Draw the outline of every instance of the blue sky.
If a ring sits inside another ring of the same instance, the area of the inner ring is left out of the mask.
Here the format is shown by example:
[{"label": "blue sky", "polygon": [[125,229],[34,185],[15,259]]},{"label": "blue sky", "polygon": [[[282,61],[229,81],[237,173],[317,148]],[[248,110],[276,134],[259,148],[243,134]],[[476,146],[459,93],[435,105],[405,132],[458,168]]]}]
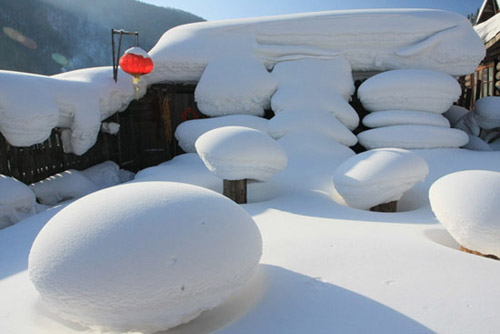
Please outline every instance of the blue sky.
[{"label": "blue sky", "polygon": [[208,20],[214,20],[238,18],[275,15],[316,11],[348,9],[379,8],[429,8],[442,9],[459,13],[465,16],[470,13],[475,12],[482,4],[484,0],[291,0],[247,0],[243,1],[239,0],[140,0],[146,2],[160,6],[178,8],[200,16]]}]

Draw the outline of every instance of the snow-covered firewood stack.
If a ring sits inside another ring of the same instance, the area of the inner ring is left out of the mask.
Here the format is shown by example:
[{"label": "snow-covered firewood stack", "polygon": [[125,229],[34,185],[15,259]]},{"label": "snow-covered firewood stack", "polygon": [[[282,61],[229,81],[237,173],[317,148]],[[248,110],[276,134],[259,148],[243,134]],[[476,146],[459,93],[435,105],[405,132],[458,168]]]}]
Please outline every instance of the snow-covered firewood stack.
[{"label": "snow-covered firewood stack", "polygon": [[461,88],[457,81],[452,77],[443,73],[427,70],[393,70],[376,75],[365,81],[359,88],[358,95],[365,109],[371,112],[363,120],[363,125],[372,128],[357,135],[361,145],[368,149],[388,147],[394,147],[411,149],[426,148],[459,147],[466,145],[469,139],[466,133],[458,129],[451,129],[449,121],[443,115],[460,96]]},{"label": "snow-covered firewood stack", "polygon": [[359,118],[356,111],[347,103],[354,91],[354,85],[351,72],[351,67],[345,58],[341,56],[335,56],[329,59],[308,58],[278,63],[271,72],[278,82],[278,88],[271,100],[271,106],[276,115],[269,121],[268,130],[270,135],[278,139],[290,132],[309,132],[320,133],[329,137],[346,146],[352,146],[357,143],[357,139],[351,131],[358,126]]}]

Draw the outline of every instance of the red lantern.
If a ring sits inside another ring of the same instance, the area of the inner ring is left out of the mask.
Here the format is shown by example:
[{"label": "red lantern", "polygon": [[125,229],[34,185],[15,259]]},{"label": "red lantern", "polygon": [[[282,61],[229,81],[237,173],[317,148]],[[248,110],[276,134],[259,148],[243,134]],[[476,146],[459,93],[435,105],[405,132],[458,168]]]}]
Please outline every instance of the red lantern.
[{"label": "red lantern", "polygon": [[153,62],[147,52],[142,49],[138,47],[132,47],[124,52],[124,55],[119,59],[119,64],[123,71],[133,76],[134,78],[133,82],[136,86],[140,80],[141,75],[149,74],[153,69]]}]

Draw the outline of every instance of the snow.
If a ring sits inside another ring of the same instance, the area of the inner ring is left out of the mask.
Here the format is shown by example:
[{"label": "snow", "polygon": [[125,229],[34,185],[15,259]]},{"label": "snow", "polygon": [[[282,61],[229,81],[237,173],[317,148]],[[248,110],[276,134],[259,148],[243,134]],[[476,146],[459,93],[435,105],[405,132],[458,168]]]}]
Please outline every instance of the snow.
[{"label": "snow", "polygon": [[359,143],[366,148],[370,149],[388,147],[393,147],[409,149],[427,148],[460,147],[466,145],[469,139],[468,135],[461,130],[434,126],[418,125],[396,125],[367,130],[358,134]]},{"label": "snow", "polygon": [[293,89],[300,94],[311,85],[315,88],[321,87],[330,91],[339,93],[344,99],[349,100],[355,89],[349,62],[342,56],[338,55],[329,59],[317,59],[309,58],[291,61],[285,61],[276,64],[273,69],[272,74],[276,79],[280,88],[285,87]]},{"label": "snow", "polygon": [[2,228],[22,220],[36,213],[35,208],[35,196],[32,190],[27,186],[14,178],[0,174],[0,228]]},{"label": "snow", "polygon": [[498,33],[500,30],[500,17],[499,15],[495,15],[486,21],[474,26],[474,29],[483,41],[486,43],[495,38]]},{"label": "snow", "polygon": [[430,188],[429,197],[432,209],[438,219],[458,243],[470,250],[476,251],[486,255],[494,255],[500,258],[500,225],[497,218],[500,211],[497,202],[500,195],[500,173],[492,171],[476,170],[469,170],[449,174],[437,180]]},{"label": "snow", "polygon": [[286,167],[287,161],[286,153],[278,143],[265,133],[254,129],[238,126],[228,126],[209,131],[200,137],[195,144],[197,152],[209,170],[222,179],[231,180],[253,179],[260,181],[268,180],[272,175]]},{"label": "snow", "polygon": [[332,113],[325,111],[308,111],[293,109],[280,112],[271,119],[268,124],[268,133],[274,138],[278,139],[290,132],[300,131],[304,131],[323,134],[331,137],[340,143],[349,146],[354,146],[357,142],[356,136],[335,117]]},{"label": "snow", "polygon": [[377,111],[398,109],[409,110],[417,110],[438,113],[442,113],[446,112],[461,94],[461,88],[456,79],[446,74],[434,71],[426,70],[403,69],[385,72],[369,78],[361,85],[358,91],[358,96],[366,110]]},{"label": "snow", "polygon": [[430,69],[454,75],[465,75],[473,72],[485,54],[484,45],[466,18],[460,15],[444,11],[421,9],[385,9],[381,10],[361,10],[308,13],[271,17],[207,22],[184,25],[168,30],[149,52],[155,64],[155,69],[151,76],[152,82],[173,81],[198,81],[207,65],[216,59],[256,56],[270,69],[278,62],[307,58],[328,58],[340,54],[346,58],[354,71],[385,71],[393,69],[409,68]]},{"label": "snow", "polygon": [[132,54],[144,57],[145,58],[150,58],[149,54],[146,51],[139,47],[132,47],[128,49],[123,53],[126,54]]},{"label": "snow", "polygon": [[[112,67],[102,67],[74,71],[52,76],[45,76],[6,71],[0,71],[0,130],[10,144],[14,146],[30,146],[37,143],[41,143],[49,137],[55,126],[67,128],[64,144],[65,152],[81,155],[95,144],[101,125],[101,121],[107,118],[116,112],[124,110],[135,96],[135,92],[131,77],[120,71],[118,84],[112,80]],[[140,86],[141,96],[145,91],[145,83]]]},{"label": "snow", "polygon": [[173,159],[152,167],[147,168],[140,171],[135,175],[134,182],[159,181],[166,181],[183,183],[200,186],[221,193],[223,189],[223,180],[212,173],[207,168],[197,153],[187,153],[174,157]]},{"label": "snow", "polygon": [[482,128],[487,129],[491,129],[496,127],[500,127],[500,97],[490,96],[488,97],[484,97],[476,101],[475,104],[474,116],[477,121],[478,125]]},{"label": "snow", "polygon": [[275,113],[279,113],[284,110],[297,109],[316,111],[326,111],[330,112],[350,130],[354,130],[359,125],[359,117],[356,112],[340,94],[323,88],[315,84],[302,87],[298,92],[295,88],[289,88],[284,85],[280,86],[271,99],[271,108]]},{"label": "snow", "polygon": [[468,134],[469,136],[469,142],[462,148],[464,148],[477,151],[492,151],[492,147],[482,139],[479,137],[474,135]]},{"label": "snow", "polygon": [[470,112],[469,110],[464,107],[456,105],[452,105],[443,115],[445,117],[449,120],[451,126],[455,126],[453,125],[462,117],[466,114]]},{"label": "snow", "polygon": [[333,180],[335,188],[345,202],[351,207],[361,209],[368,209],[377,205],[394,201],[398,201],[402,196],[404,192],[412,188],[417,182],[422,181],[427,175],[429,171],[428,166],[424,159],[412,152],[401,149],[377,149],[366,151],[346,160],[334,171]]},{"label": "snow", "polygon": [[446,127],[450,127],[449,121],[443,116],[438,114],[420,111],[404,110],[387,110],[383,111],[373,112],[364,117],[362,121],[365,126],[372,128],[396,125],[425,125]]},{"label": "snow", "polygon": [[228,126],[243,126],[252,128],[263,132],[267,132],[267,126],[268,120],[263,118],[251,115],[229,115],[225,116],[215,117],[210,118],[189,120],[181,123],[175,130],[175,136],[178,141],[178,145],[187,153],[196,153],[195,142],[204,133],[219,127]]},{"label": "snow", "polygon": [[455,123],[453,127],[457,129],[459,129],[465,132],[470,135],[476,136],[480,136],[481,128],[478,123],[476,114],[473,112],[469,112],[464,115],[458,120]]},{"label": "snow", "polygon": [[195,100],[200,111],[206,115],[211,116],[218,116],[236,114],[245,114],[263,116],[265,109],[269,109],[271,96],[276,89],[277,84],[261,62],[257,59],[252,57],[246,57],[230,58],[229,56],[212,61],[205,69],[195,89]]},{"label": "snow", "polygon": [[251,277],[260,259],[262,248],[261,236],[253,220],[242,208],[223,196],[202,188],[178,183],[150,182],[122,185],[97,192],[67,206],[53,217],[37,235],[30,252],[28,269],[30,278],[48,308],[63,318],[97,330],[134,331],[149,333],[175,326],[195,318],[203,311],[217,306],[241,288]]}]

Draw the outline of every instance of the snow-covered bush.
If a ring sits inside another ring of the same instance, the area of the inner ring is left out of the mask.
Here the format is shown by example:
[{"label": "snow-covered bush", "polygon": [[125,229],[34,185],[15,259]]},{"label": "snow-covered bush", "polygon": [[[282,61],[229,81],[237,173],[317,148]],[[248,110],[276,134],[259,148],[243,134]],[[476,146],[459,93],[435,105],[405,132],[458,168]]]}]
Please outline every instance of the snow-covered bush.
[{"label": "snow-covered bush", "polygon": [[418,182],[424,180],[429,171],[428,166],[425,160],[413,152],[402,149],[377,149],[364,152],[346,160],[335,170],[333,177],[334,186],[337,191],[342,197],[348,206],[360,209],[367,209],[381,204],[399,200],[405,191],[409,190]]},{"label": "snow-covered bush", "polygon": [[247,114],[260,116],[264,115],[264,110],[269,108],[271,95],[275,92],[277,85],[274,79],[259,60],[253,57],[238,57],[237,60],[224,58],[211,61],[205,69],[195,91],[195,100],[200,111],[209,116],[218,116],[234,114]]},{"label": "snow-covered bush", "polygon": [[268,135],[260,131],[254,129],[238,126],[229,126],[212,130],[199,137],[195,144],[198,153],[209,170],[219,177],[226,180],[235,180],[252,179],[260,181],[265,181],[272,177],[272,175],[286,167],[287,163],[287,157],[285,152],[281,146],[272,138]]},{"label": "snow-covered bush", "polygon": [[179,183],[159,182],[146,182],[121,185],[102,190],[72,203],[53,217],[39,233],[31,249],[28,269],[31,280],[47,306],[60,317],[95,329],[121,332],[136,331],[150,333],[176,326],[197,317],[203,311],[217,306],[243,286],[252,276],[261,255],[262,244],[259,230],[247,212],[223,196],[207,189]]},{"label": "snow-covered bush", "polygon": [[374,111],[392,110],[396,109],[411,110],[417,110],[438,113],[445,113],[450,107],[459,97],[461,93],[461,88],[457,80],[449,75],[435,71],[425,70],[411,70],[395,70],[382,73],[374,76],[365,81],[360,87],[358,91],[358,95],[363,105],[367,110]]},{"label": "snow-covered bush", "polygon": [[432,210],[438,219],[459,244],[469,250],[479,252],[485,255],[494,255],[500,258],[500,223],[498,218],[500,213],[498,202],[500,195],[500,173],[491,171],[479,170],[467,170],[446,175],[433,183],[429,191],[429,198]]},{"label": "snow-covered bush", "polygon": [[500,97],[496,96],[490,96],[488,97],[484,97],[480,99],[475,102],[475,109],[474,111],[475,117],[479,126],[484,129],[490,129],[500,127]]},{"label": "snow-covered bush", "polygon": [[178,141],[179,146],[187,153],[196,153],[195,143],[198,138],[203,134],[213,129],[225,126],[243,126],[256,129],[266,133],[268,120],[264,118],[251,115],[228,115],[224,116],[210,118],[189,120],[181,123],[175,130],[175,136]]},{"label": "snow-covered bush", "polygon": [[35,213],[35,195],[31,189],[23,183],[14,178],[3,175],[0,174],[0,228],[2,228],[17,222]]},{"label": "snow-covered bush", "polygon": [[427,148],[454,148],[463,146],[467,144],[469,139],[468,135],[461,130],[435,126],[419,125],[396,125],[372,129],[359,133],[358,138],[361,145],[368,149],[391,147],[395,147],[408,149]]}]

